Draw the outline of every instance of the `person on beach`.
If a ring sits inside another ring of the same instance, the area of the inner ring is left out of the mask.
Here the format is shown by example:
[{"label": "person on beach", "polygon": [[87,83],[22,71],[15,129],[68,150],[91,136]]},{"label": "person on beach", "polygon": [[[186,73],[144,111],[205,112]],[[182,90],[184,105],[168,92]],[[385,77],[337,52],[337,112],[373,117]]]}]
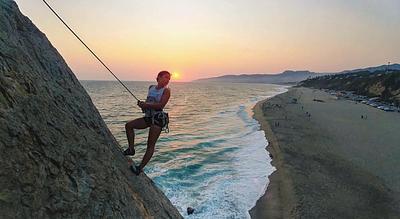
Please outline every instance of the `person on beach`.
[{"label": "person on beach", "polygon": [[149,131],[147,143],[147,148],[144,156],[139,166],[131,166],[132,171],[138,176],[143,170],[143,169],[150,160],[154,152],[155,146],[160,134],[163,129],[168,129],[168,123],[169,121],[168,114],[162,110],[168,102],[171,94],[170,88],[167,87],[171,77],[171,74],[167,71],[160,71],[157,76],[157,85],[151,85],[149,88],[147,98],[145,102],[139,100],[137,104],[142,110],[145,114],[144,117],[135,119],[127,122],[125,126],[128,143],[129,146],[123,153],[128,156],[132,156],[135,154],[134,141],[135,136],[134,129],[143,129],[150,128]]}]

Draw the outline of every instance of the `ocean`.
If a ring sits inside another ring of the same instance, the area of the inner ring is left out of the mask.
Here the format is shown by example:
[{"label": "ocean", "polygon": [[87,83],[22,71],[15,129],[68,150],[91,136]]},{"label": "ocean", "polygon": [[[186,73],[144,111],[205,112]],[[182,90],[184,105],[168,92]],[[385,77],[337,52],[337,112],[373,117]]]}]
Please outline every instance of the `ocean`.
[{"label": "ocean", "polygon": [[[185,218],[250,218],[248,212],[264,193],[268,182],[268,177],[275,169],[270,164],[270,159],[266,150],[267,140],[257,121],[252,118],[252,107],[259,101],[286,91],[284,86],[263,84],[225,83],[180,83],[176,82],[169,85],[172,94],[170,100],[165,109],[170,115],[170,133],[162,133],[156,145],[156,150],[151,160],[145,168],[145,172],[167,196]],[[128,146],[124,126],[127,121],[143,116],[142,112],[136,105],[136,101],[118,82],[108,81],[81,81],[108,127],[124,150]],[[136,130],[136,154],[132,159],[139,163],[146,150],[147,130]],[[145,82],[124,82],[138,98],[145,99],[149,85],[157,83]],[[187,206],[195,209],[194,214],[188,216],[186,212]]]}]

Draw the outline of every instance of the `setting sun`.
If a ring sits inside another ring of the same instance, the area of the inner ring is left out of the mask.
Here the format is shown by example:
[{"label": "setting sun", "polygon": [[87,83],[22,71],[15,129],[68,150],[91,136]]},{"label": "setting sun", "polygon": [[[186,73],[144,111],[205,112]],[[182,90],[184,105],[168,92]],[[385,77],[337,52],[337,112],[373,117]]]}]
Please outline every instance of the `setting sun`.
[{"label": "setting sun", "polygon": [[181,74],[177,72],[173,72],[172,75],[171,79],[175,80],[179,80],[181,78]]}]

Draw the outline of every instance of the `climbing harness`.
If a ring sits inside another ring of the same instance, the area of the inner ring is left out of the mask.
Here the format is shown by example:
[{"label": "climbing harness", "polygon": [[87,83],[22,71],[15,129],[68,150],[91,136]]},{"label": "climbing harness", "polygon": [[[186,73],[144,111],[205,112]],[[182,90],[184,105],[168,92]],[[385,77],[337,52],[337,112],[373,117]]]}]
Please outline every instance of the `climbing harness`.
[{"label": "climbing harness", "polygon": [[143,117],[147,125],[156,125],[162,128],[162,131],[166,132],[164,133],[169,133],[169,114],[161,110],[159,111],[151,111],[150,113],[146,113],[145,117]]}]

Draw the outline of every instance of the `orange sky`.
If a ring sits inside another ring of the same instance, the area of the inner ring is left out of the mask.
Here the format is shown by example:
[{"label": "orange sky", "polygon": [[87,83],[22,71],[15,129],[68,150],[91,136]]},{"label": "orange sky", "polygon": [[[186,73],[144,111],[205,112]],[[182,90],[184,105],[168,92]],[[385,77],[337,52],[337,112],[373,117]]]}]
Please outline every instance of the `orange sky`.
[{"label": "orange sky", "polygon": [[[288,69],[328,72],[385,64],[389,61],[393,63],[400,61],[400,0],[355,0],[350,2],[342,0],[329,1],[307,0],[303,1],[231,0],[120,0],[116,1],[94,0],[77,1],[47,0],[53,7],[122,80],[153,80],[159,70],[167,70],[180,73],[179,81],[189,81],[194,79],[229,74],[254,73],[277,73]],[[41,1],[23,0],[16,0],[22,12],[30,18],[45,34],[62,55],[79,79],[114,80],[109,74],[62,25],[51,13]]]}]

